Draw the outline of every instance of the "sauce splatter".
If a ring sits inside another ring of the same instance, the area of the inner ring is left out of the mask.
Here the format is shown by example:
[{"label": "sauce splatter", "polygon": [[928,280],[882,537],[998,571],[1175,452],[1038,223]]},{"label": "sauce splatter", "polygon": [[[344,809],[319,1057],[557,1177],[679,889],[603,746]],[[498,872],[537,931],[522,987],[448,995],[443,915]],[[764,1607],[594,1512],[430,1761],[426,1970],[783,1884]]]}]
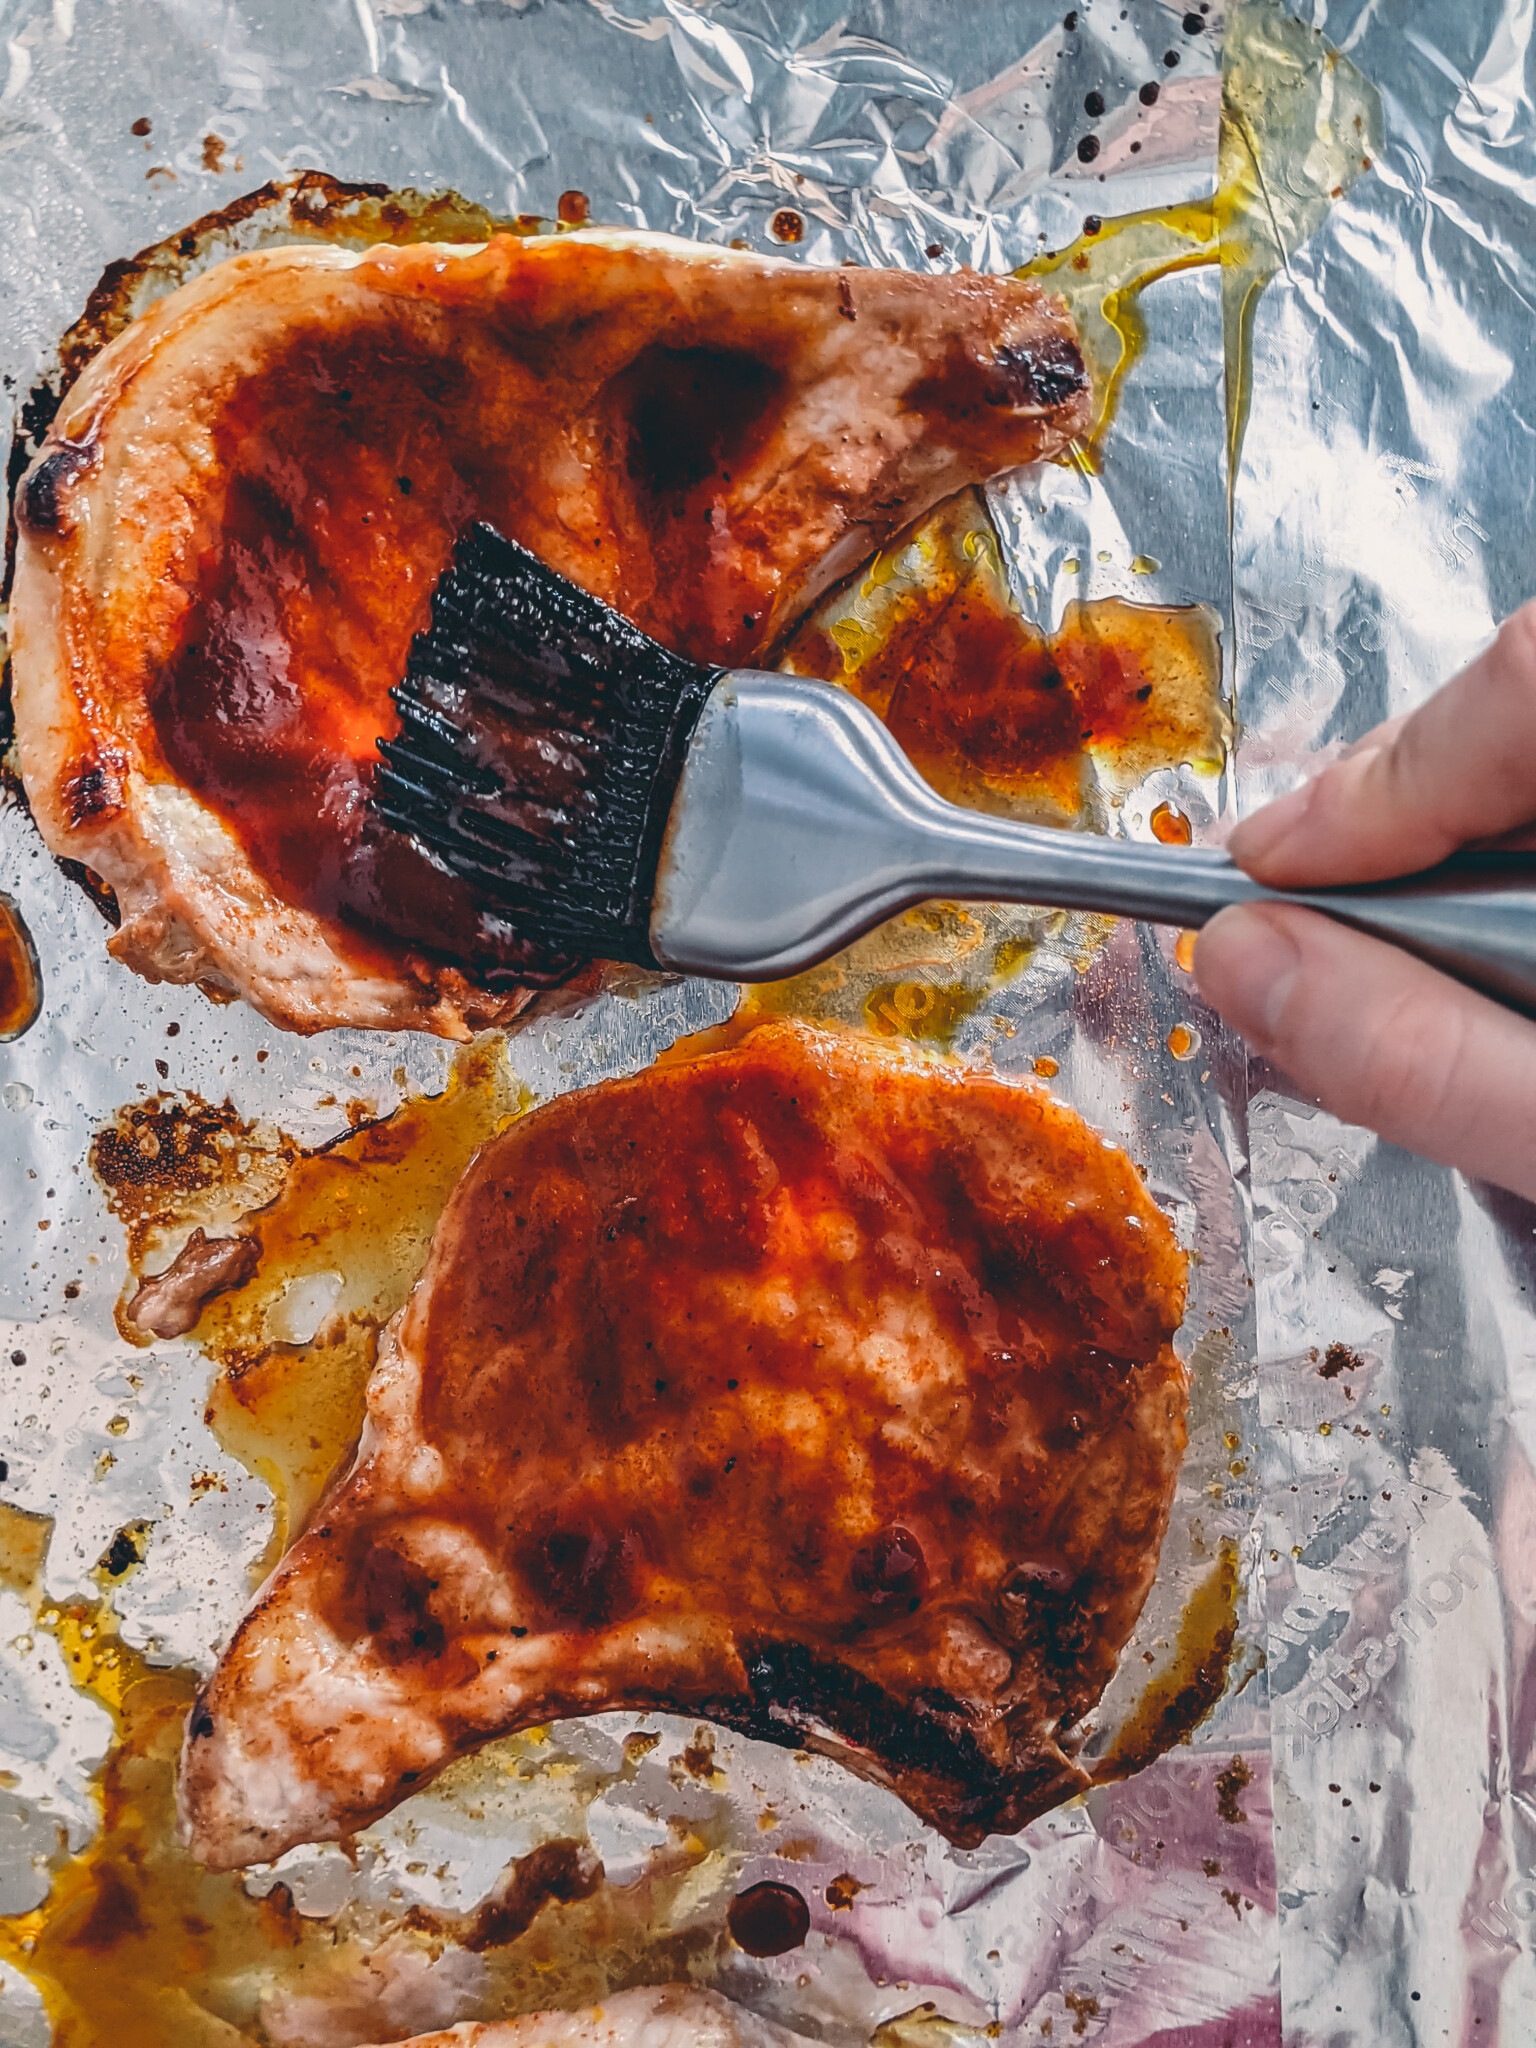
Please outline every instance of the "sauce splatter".
[{"label": "sauce splatter", "polygon": [[[265,1205],[281,1187],[298,1148],[270,1123],[243,1120],[228,1100],[216,1107],[193,1097],[166,1093],[124,1106],[92,1140],[89,1163],[106,1192],[108,1205],[127,1229],[129,1258],[141,1277],[145,1263],[164,1264],[160,1256],[199,1226],[217,1235],[240,1216]],[[119,1316],[119,1328],[130,1341],[145,1343],[145,1333]]]},{"label": "sauce splatter", "polygon": [[0,1504],[0,1587],[25,1595],[32,1591],[39,1581],[53,1526],[52,1518],[28,1512],[8,1504]]},{"label": "sauce splatter", "polygon": [[572,189],[562,192],[557,202],[557,218],[562,225],[576,227],[586,224],[590,216],[590,201],[587,195],[579,189]]},{"label": "sauce splatter", "polygon": [[1236,1754],[1226,1769],[1219,1774],[1216,1781],[1218,1814],[1223,1821],[1234,1826],[1245,1824],[1249,1816],[1237,1803],[1241,1793],[1253,1780],[1252,1770],[1243,1756]]},{"label": "sauce splatter", "polygon": [[754,1885],[733,1898],[726,1917],[732,1938],[748,1955],[763,1958],[785,1954],[803,1945],[810,1928],[809,1906],[800,1892],[790,1885],[769,1881]]},{"label": "sauce splatter", "polygon": [[0,1042],[16,1040],[31,1027],[40,1011],[42,996],[41,973],[32,939],[15,905],[6,897],[0,895]]},{"label": "sauce splatter", "polygon": [[1059,1073],[1059,1065],[1055,1058],[1043,1055],[1036,1058],[1033,1063],[1033,1072],[1040,1078],[1053,1078]]},{"label": "sauce splatter", "polygon": [[243,1122],[232,1108],[166,1095],[126,1106],[93,1140],[90,1162],[127,1230],[131,1272],[118,1316],[120,1331],[137,1344],[147,1335],[127,1314],[146,1264],[162,1265],[166,1248],[186,1240],[190,1226],[222,1230],[255,1215],[258,1253],[237,1290],[211,1298],[195,1328],[202,1348],[217,1367],[205,1416],[226,1449],[271,1486],[277,1497],[273,1555],[303,1522],[328,1477],[356,1439],[378,1331],[403,1301],[418,1272],[446,1198],[477,1148],[532,1102],[506,1063],[503,1040],[486,1036],[459,1054],[442,1095],[417,1100],[315,1152],[305,1153],[274,1127]]},{"label": "sauce splatter", "polygon": [[804,218],[797,210],[783,207],[774,214],[770,223],[770,233],[778,243],[791,245],[799,243],[803,238],[805,230]]},{"label": "sauce splatter", "polygon": [[1189,1026],[1181,1023],[1172,1027],[1167,1035],[1166,1043],[1169,1051],[1175,1059],[1182,1062],[1192,1060],[1199,1052],[1201,1045],[1200,1033]]},{"label": "sauce splatter", "polygon": [[850,1873],[842,1873],[828,1882],[824,1894],[828,1906],[834,1912],[850,1910],[858,1894],[871,1888],[858,1880]]},{"label": "sauce splatter", "polygon": [[1337,1378],[1345,1371],[1354,1371],[1361,1368],[1365,1362],[1359,1354],[1340,1341],[1334,1341],[1328,1345],[1323,1360],[1318,1367],[1319,1376],[1328,1381]]},{"label": "sauce splatter", "polygon": [[1151,814],[1150,825],[1154,838],[1164,845],[1189,845],[1192,839],[1192,824],[1187,815],[1168,802],[1164,801],[1156,805]]},{"label": "sauce splatter", "polygon": [[1195,929],[1184,929],[1179,935],[1175,945],[1175,960],[1178,967],[1185,973],[1193,973],[1196,947],[1199,934]]}]

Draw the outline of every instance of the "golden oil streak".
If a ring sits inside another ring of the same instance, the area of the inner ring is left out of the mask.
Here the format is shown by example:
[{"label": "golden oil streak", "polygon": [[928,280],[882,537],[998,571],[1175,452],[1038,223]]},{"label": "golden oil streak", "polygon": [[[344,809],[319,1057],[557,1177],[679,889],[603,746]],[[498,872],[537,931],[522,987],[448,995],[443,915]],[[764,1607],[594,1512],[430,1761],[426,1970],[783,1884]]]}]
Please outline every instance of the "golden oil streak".
[{"label": "golden oil streak", "polygon": [[1187,1741],[1195,1728],[1212,1712],[1224,1692],[1237,1638],[1237,1600],[1240,1582],[1238,1546],[1224,1538],[1215,1567],[1196,1586],[1185,1607],[1168,1665],[1151,1679],[1108,1752],[1092,1770],[1095,1784],[1128,1778],[1174,1746]]},{"label": "golden oil streak", "polygon": [[1089,473],[1097,473],[1103,444],[1114,419],[1126,377],[1145,346],[1147,328],[1138,304],[1141,293],[1164,278],[1187,270],[1213,266],[1221,262],[1222,194],[1214,198],[1128,214],[1107,220],[1095,235],[1082,235],[1064,249],[1036,257],[1014,274],[1051,282],[1071,307],[1084,343],[1098,401],[1095,420],[1086,442],[1074,445],[1070,458]]}]

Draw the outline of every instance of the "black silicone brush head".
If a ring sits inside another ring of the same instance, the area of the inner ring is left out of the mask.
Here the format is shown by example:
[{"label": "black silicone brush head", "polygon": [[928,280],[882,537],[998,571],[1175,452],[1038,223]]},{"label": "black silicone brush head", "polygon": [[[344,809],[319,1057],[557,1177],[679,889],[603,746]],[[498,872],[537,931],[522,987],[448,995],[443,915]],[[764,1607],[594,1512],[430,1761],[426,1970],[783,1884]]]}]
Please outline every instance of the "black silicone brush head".
[{"label": "black silicone brush head", "polygon": [[469,883],[485,903],[529,938],[560,952],[655,965],[647,934],[661,844],[689,738],[719,672],[668,652],[609,606],[586,593],[486,524],[467,530],[434,592],[431,627],[414,638],[405,676],[392,693],[402,721],[399,736],[378,742],[382,763],[373,800],[386,823],[411,837],[429,858]]}]

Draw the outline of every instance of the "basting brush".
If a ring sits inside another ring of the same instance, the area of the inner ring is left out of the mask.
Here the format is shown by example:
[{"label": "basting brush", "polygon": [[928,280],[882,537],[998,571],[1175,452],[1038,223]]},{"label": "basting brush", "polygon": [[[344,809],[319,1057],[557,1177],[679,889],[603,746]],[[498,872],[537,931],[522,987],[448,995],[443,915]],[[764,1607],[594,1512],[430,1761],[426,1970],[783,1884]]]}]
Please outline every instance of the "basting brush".
[{"label": "basting brush", "polygon": [[946,803],[922,780],[880,722],[850,694],[822,682],[774,673],[710,668],[669,652],[613,610],[486,525],[469,528],[434,593],[431,627],[414,638],[406,675],[393,691],[402,730],[378,746],[383,759],[374,800],[387,823],[472,887],[485,907],[554,953],[617,960],[740,982],[779,979],[813,966],[891,915],[927,899],[1018,901],[1198,928],[1226,905],[1267,900],[1301,903],[1397,944],[1519,1009],[1536,1010],[1536,863],[1528,853],[1468,853],[1404,882],[1323,891],[1273,892],[1250,880],[1221,850],[1116,840],[1013,823]]}]

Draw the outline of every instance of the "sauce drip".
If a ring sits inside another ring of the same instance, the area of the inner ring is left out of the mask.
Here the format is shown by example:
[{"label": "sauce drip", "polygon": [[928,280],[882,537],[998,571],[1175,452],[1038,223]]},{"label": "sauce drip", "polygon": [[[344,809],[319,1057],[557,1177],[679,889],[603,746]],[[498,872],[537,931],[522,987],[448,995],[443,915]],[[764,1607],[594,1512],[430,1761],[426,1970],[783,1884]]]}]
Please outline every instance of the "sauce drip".
[{"label": "sauce drip", "polygon": [[809,1932],[810,1918],[809,1905],[798,1889],[782,1883],[767,1881],[752,1886],[733,1898],[727,1913],[728,1927],[736,1945],[755,1958],[780,1956],[802,1946]]},{"label": "sauce drip", "polygon": [[1165,801],[1159,803],[1152,811],[1149,822],[1154,838],[1163,844],[1189,845],[1192,840],[1192,825],[1188,816],[1171,804]]},{"label": "sauce drip", "polygon": [[40,969],[30,935],[18,911],[8,898],[0,894],[0,1042],[15,1040],[23,1035],[35,1021],[41,1008],[42,988]]}]

